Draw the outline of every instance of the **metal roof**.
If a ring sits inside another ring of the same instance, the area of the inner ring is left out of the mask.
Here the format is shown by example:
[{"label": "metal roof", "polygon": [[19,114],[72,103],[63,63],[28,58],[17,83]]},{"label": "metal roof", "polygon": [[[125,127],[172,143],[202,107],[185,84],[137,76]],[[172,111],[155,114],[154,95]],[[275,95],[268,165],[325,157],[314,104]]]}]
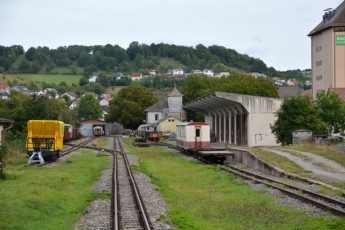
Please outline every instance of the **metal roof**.
[{"label": "metal roof", "polygon": [[334,10],[330,10],[328,11],[324,14],[322,22],[313,29],[308,35],[308,36],[312,36],[329,28],[336,27],[345,27],[345,1],[344,1]]},{"label": "metal roof", "polygon": [[184,104],[183,107],[190,110],[203,112],[207,113],[211,111],[223,111],[226,109],[238,114],[246,114],[254,112],[269,112],[276,111],[280,104],[283,100],[275,98],[263,97],[247,95],[230,93],[220,92],[215,92],[210,94],[193,100]]},{"label": "metal roof", "polygon": [[206,96],[198,98],[194,100],[184,104],[183,108],[190,109],[196,111],[200,111],[205,112],[213,110],[218,110],[227,107],[235,108],[236,110],[243,111],[243,107],[240,103],[233,101],[231,101],[221,97],[218,92],[216,92]]},{"label": "metal roof", "polygon": [[167,101],[162,101],[162,100],[158,102],[148,108],[143,111],[146,112],[160,112],[164,109],[169,108],[168,103]]}]

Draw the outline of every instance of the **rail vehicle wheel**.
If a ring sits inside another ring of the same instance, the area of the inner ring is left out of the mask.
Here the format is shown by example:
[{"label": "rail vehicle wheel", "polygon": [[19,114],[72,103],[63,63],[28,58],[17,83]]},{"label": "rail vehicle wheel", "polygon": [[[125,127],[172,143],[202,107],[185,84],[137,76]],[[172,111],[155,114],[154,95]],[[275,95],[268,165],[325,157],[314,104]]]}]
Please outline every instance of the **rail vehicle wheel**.
[{"label": "rail vehicle wheel", "polygon": [[46,161],[50,162],[55,160],[55,155],[47,155],[49,156],[45,156],[44,159]]},{"label": "rail vehicle wheel", "polygon": [[54,156],[54,160],[56,160],[60,158],[60,152],[57,152]]}]

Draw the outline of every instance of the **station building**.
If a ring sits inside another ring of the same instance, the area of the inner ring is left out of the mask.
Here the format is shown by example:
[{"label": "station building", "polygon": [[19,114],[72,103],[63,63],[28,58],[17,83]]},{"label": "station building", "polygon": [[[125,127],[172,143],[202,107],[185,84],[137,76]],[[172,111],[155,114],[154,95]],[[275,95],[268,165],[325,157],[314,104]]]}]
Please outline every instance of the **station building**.
[{"label": "station building", "polygon": [[167,96],[167,99],[163,99],[143,111],[146,113],[146,121],[145,119],[146,124],[139,126],[138,130],[155,131],[159,131],[163,133],[176,132],[176,124],[177,124],[186,119],[186,114],[183,108],[183,96],[177,89],[175,85],[174,87]]},{"label": "station building", "polygon": [[94,119],[88,119],[90,120],[85,120],[81,121],[80,126],[80,132],[81,136],[89,137],[93,137],[94,136],[93,132],[93,128],[97,126],[101,126],[104,131],[104,136],[118,135],[124,133],[124,129],[122,125],[116,122],[112,123],[109,123],[102,120]]},{"label": "station building", "polygon": [[215,92],[213,93],[196,99],[184,104],[184,108],[203,113],[205,117],[205,122],[209,124],[211,129],[211,133],[214,133],[216,142],[232,145],[253,147],[258,146],[278,146],[277,140],[270,127],[277,119],[276,114],[284,100],[280,99],[246,95],[221,92]]}]

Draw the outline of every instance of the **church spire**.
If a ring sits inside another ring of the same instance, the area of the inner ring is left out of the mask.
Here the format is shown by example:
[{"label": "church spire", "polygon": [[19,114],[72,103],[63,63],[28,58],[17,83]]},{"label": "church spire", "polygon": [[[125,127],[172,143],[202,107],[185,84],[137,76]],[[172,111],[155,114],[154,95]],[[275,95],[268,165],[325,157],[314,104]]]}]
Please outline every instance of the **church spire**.
[{"label": "church spire", "polygon": [[168,94],[168,97],[181,97],[184,95],[182,94],[177,90],[175,82],[174,83],[174,87],[172,91]]}]

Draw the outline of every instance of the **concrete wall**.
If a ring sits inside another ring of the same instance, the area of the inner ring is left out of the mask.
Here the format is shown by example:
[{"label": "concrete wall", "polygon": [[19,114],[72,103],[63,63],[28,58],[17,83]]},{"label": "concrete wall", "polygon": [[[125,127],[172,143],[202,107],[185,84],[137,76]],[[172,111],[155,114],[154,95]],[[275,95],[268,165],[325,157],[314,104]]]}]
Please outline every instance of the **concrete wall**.
[{"label": "concrete wall", "polygon": [[248,146],[252,147],[261,146],[276,146],[281,145],[276,142],[276,137],[272,132],[270,126],[274,123],[277,118],[276,118],[274,113],[252,113],[254,114],[249,114],[248,123]]},{"label": "concrete wall", "polygon": [[274,176],[280,177],[284,175],[283,171],[271,165],[267,162],[262,159],[259,158],[254,154],[248,151],[241,150],[235,149],[231,149],[231,152],[235,153],[233,158],[228,158],[227,161],[229,163],[239,163],[257,171],[263,172]]}]

